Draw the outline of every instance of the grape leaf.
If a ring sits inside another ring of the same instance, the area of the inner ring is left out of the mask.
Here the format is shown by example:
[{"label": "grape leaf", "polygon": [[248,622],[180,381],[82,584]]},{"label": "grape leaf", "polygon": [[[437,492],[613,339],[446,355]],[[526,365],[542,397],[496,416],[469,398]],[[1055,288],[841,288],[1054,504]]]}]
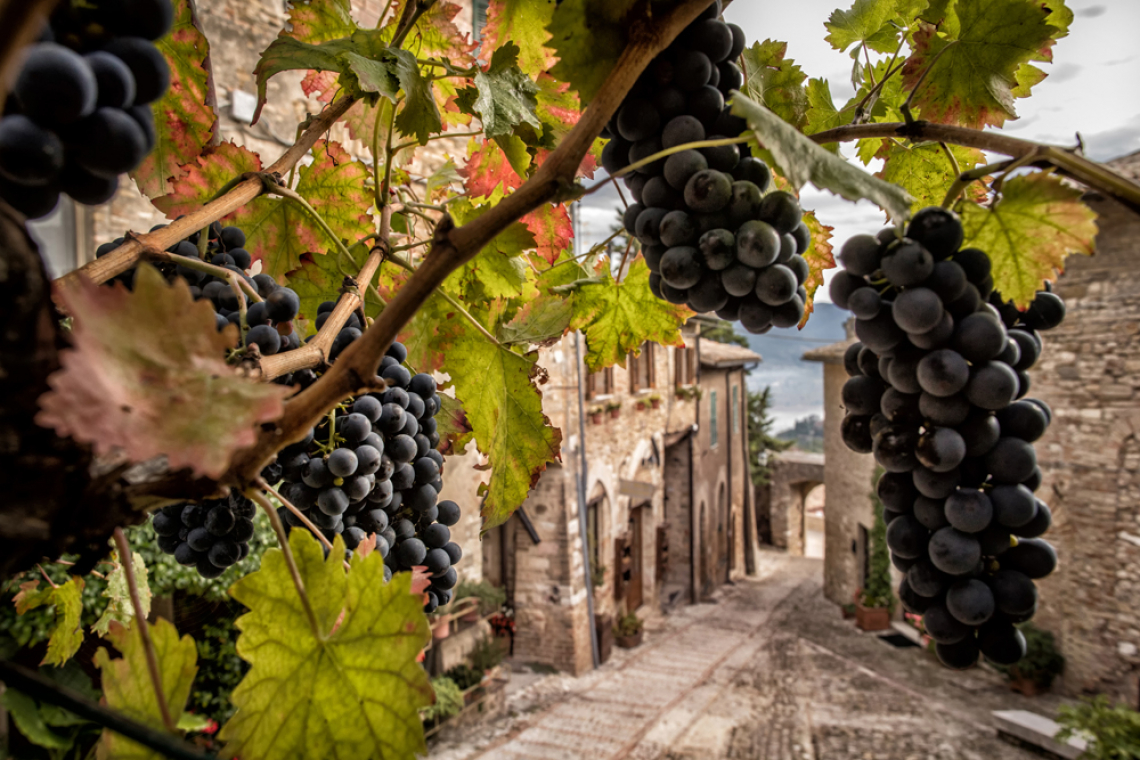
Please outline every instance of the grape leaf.
[{"label": "grape leaf", "polygon": [[1048,14],[1037,0],[958,0],[948,8],[946,23],[937,28],[923,24],[914,35],[914,51],[902,69],[904,85],[908,90],[916,89],[913,101],[922,111],[924,119],[979,129],[989,126],[1000,126],[1008,119],[1017,118],[1013,100],[1029,95],[1029,86],[1044,76],[1028,62],[1040,60],[1064,31],[1048,22]]},{"label": "grape leaf", "polygon": [[82,611],[82,591],[85,583],[81,577],[71,576],[67,582],[54,587],[50,585],[40,587],[38,579],[20,584],[20,592],[13,598],[18,616],[44,605],[55,605],[55,615],[46,655],[41,665],[62,665],[76,653],[83,641],[84,633],[80,618]]},{"label": "grape leaf", "polygon": [[[260,171],[262,167],[259,155],[229,140],[204,151],[190,163],[181,167],[180,175],[171,183],[167,194],[153,199],[153,204],[170,218],[191,213],[207,203],[230,181],[245,173]],[[250,205],[256,205],[266,199],[258,197]]]},{"label": "grape leaf", "polygon": [[576,313],[575,303],[579,296],[579,289],[555,293],[552,288],[593,277],[593,273],[583,266],[582,262],[573,259],[570,251],[564,251],[552,267],[541,273],[535,284],[539,292],[537,296],[528,299],[510,321],[499,326],[498,336],[504,343],[545,346],[551,345],[562,337],[570,328]]},{"label": "grape leaf", "polygon": [[[883,171],[878,174],[885,180],[903,187],[915,199],[911,209],[916,211],[926,206],[940,205],[958,173],[974,168],[983,162],[984,154],[979,150],[957,146],[948,146],[960,166],[960,172],[956,173],[942,148],[936,143],[925,143],[917,145],[891,144]],[[985,199],[987,185],[975,182],[967,190],[969,199],[980,202]]]},{"label": "grape leaf", "polygon": [[[107,636],[111,622],[117,622],[128,627],[134,614],[124,567],[120,562],[107,577],[107,585],[103,595],[109,602],[96,623],[92,626],[92,630],[102,636]],[[141,555],[137,553],[132,553],[132,566],[139,592],[140,602],[144,617],[149,615],[152,596],[149,584],[147,567]]]},{"label": "grape leaf", "polygon": [[[353,243],[373,230],[373,220],[368,211],[373,203],[373,196],[364,183],[372,177],[369,167],[352,156],[340,143],[319,141],[312,148],[313,162],[300,168],[296,191],[310,203],[342,242]],[[313,226],[313,220],[303,216],[303,226],[311,230],[314,235],[320,234]]]},{"label": "grape leaf", "polygon": [[[827,80],[813,78],[809,80],[806,89],[808,108],[802,128],[805,134],[813,134],[835,128],[851,122],[853,107],[849,106],[842,111],[836,110]],[[833,153],[838,153],[839,149],[838,143],[829,143],[824,147]]]},{"label": "grape leaf", "polygon": [[121,449],[131,461],[142,461],[164,454],[172,471],[187,467],[199,475],[216,478],[225,472],[235,451],[254,443],[258,425],[281,417],[286,388],[240,379],[224,360],[226,350],[234,346],[236,328],[218,332],[212,305],[207,301],[194,301],[186,281],[180,278],[168,286],[154,267],[144,264],[137,268],[133,292],[119,285],[104,287],[84,282],[56,294],[64,309],[74,317],[73,348],[60,352],[61,369],[49,377],[50,390],[41,397],[37,424],[92,445],[100,456]]},{"label": "grape leaf", "polygon": [[587,103],[593,99],[616,64],[626,44],[626,32],[630,22],[625,18],[635,4],[634,0],[564,0],[558,3],[547,29],[553,38],[549,44],[559,59],[549,72],[558,79],[568,83],[577,92],[582,102]]},{"label": "grape leaf", "polygon": [[506,193],[521,186],[522,182],[519,175],[512,167],[502,148],[494,141],[476,142],[473,138],[468,145],[468,162],[457,172],[464,178],[466,191],[472,199],[478,200],[492,197],[497,192]]},{"label": "grape leaf", "polygon": [[519,67],[525,74],[535,77],[548,70],[555,60],[546,46],[549,38],[546,28],[551,22],[556,4],[553,0],[492,0],[487,9],[487,21],[482,33],[482,50],[493,51],[506,44],[516,43],[520,49]]},{"label": "grape leaf", "polygon": [[[475,63],[474,52],[478,45],[465,33],[461,33],[454,20],[465,9],[454,2],[438,1],[431,4],[420,16],[412,31],[406,38],[404,47],[419,58],[446,58],[459,67],[472,67]],[[395,4],[392,15],[393,20],[400,18],[406,3],[402,0]],[[394,27],[394,23],[382,33],[385,42],[390,38],[390,32]],[[466,12],[471,13],[469,5]]]},{"label": "grape leaf", "polygon": [[543,127],[536,114],[538,85],[518,67],[520,48],[513,43],[509,42],[494,52],[489,67],[476,73],[474,80],[478,95],[473,105],[481,120],[485,135],[492,138],[511,134],[517,124],[529,124],[539,131]]},{"label": "grape leaf", "polygon": [[825,25],[830,32],[825,39],[837,50],[843,51],[852,45],[857,45],[850,55],[857,60],[864,42],[872,50],[882,53],[893,53],[897,49],[899,28],[908,26],[918,13],[926,9],[928,0],[857,0],[849,11],[835,10]]},{"label": "grape leaf", "polygon": [[[146,661],[146,653],[138,632],[113,621],[107,637],[123,657],[112,660],[106,648],[99,647],[93,660],[101,672],[103,695],[107,706],[137,721],[162,730],[163,722]],[[189,634],[179,639],[175,625],[163,618],[157,618],[149,630],[158,663],[162,688],[166,703],[172,714],[180,715],[189,697],[192,684],[197,671],[197,648],[194,640]],[[97,748],[97,760],[161,760],[165,756],[105,728]]]},{"label": "grape leaf", "polygon": [[193,160],[210,144],[217,126],[217,116],[208,104],[209,75],[206,65],[210,50],[207,38],[194,23],[193,0],[174,0],[174,25],[170,33],[156,43],[170,69],[171,85],[163,97],[153,105],[156,137],[155,147],[131,174],[143,194],[151,199],[171,192],[171,180],[182,175],[182,166]]},{"label": "grape leaf", "polygon": [[542,146],[553,150],[577,123],[581,117],[581,102],[572,91],[568,83],[558,81],[547,73],[538,74],[536,82],[538,87],[536,114],[544,126]]},{"label": "grape leaf", "polygon": [[[343,260],[343,255],[336,251],[328,254],[306,254],[302,256],[300,268],[289,273],[286,278],[286,284],[297,293],[300,299],[299,318],[306,320],[310,332],[314,332],[318,306],[325,301],[338,299],[345,277],[355,278],[370,252],[367,246],[358,244],[349,247],[350,260]],[[384,309],[372,288],[361,294],[365,296],[364,306],[366,315],[374,318]],[[379,280],[383,280],[386,273],[394,270],[393,266],[381,267]]]},{"label": "grape leaf", "polygon": [[440,392],[439,396],[441,404],[440,410],[436,415],[437,431],[442,441],[446,442],[446,447],[441,447],[441,452],[448,456],[455,455],[462,455],[472,436],[471,428],[461,404],[449,394]]},{"label": "grape leaf", "polygon": [[551,265],[565,249],[570,246],[574,235],[573,224],[567,207],[563,204],[545,204],[522,217],[521,221],[533,234],[538,253]]},{"label": "grape leaf", "polygon": [[1062,271],[1065,257],[1071,254],[1092,255],[1095,251],[1096,213],[1081,201],[1082,191],[1065,183],[1053,174],[1038,172],[1009,179],[1003,185],[1000,198],[991,208],[970,202],[962,203],[960,207],[965,236],[964,246],[978,247],[989,255],[996,290],[1020,308],[1027,308],[1046,280],[1053,281],[1057,272]]},{"label": "grape leaf", "polygon": [[811,234],[811,242],[808,249],[803,255],[809,266],[809,275],[804,284],[807,294],[804,316],[799,324],[801,330],[814,310],[814,294],[823,283],[825,270],[835,268],[836,264],[833,253],[833,246],[830,242],[834,227],[822,224],[814,211],[804,213],[803,220]]},{"label": "grape leaf", "polygon": [[682,346],[680,327],[693,314],[686,307],[673,305],[654,296],[649,287],[650,271],[643,258],[638,257],[630,266],[622,283],[615,283],[608,269],[598,283],[583,284],[577,291],[576,314],[571,327],[584,330],[587,348],[585,363],[593,371],[616,364],[624,367],[627,354],[635,352],[646,340],[669,346]]},{"label": "grape leaf", "polygon": [[904,190],[867,173],[817,144],[763,106],[738,95],[734,100],[733,113],[746,119],[761,144],[771,152],[785,176],[797,191],[809,181],[819,189],[828,190],[849,200],[870,199],[886,211],[892,219],[902,220],[908,217],[911,198]]},{"label": "grape leaf", "polygon": [[426,674],[415,658],[431,638],[420,600],[411,593],[411,573],[398,573],[386,584],[383,559],[375,552],[366,558],[353,553],[350,573],[344,571],[344,542],[337,536],[327,559],[317,541],[306,531],[294,530],[288,539],[316,621],[313,631],[280,549],[266,551],[259,570],[235,582],[230,594],[250,610],[235,622],[240,631],[236,651],[252,666],[231,697],[237,711],[218,734],[229,754],[247,760],[286,760],[329,756],[334,747],[336,758],[410,758],[426,750],[418,710],[431,702],[432,693]]},{"label": "grape leaf", "polygon": [[394,50],[390,53],[396,57],[396,72],[405,95],[405,102],[396,119],[396,126],[402,135],[416,138],[421,145],[426,144],[430,136],[443,130],[441,116],[433,94],[432,83],[422,75],[414,55],[405,50]]},{"label": "grape leaf", "polygon": [[33,744],[47,749],[66,750],[74,745],[74,735],[65,736],[51,730],[45,721],[40,709],[35,700],[21,692],[9,688],[0,694],[0,704],[5,707],[22,735]]},{"label": "grape leaf", "polygon": [[452,194],[453,185],[462,183],[462,177],[453,161],[448,159],[434,171],[432,175],[427,179],[425,189],[425,196],[430,202],[442,199]]},{"label": "grape leaf", "polygon": [[549,462],[560,459],[561,432],[550,424],[542,409],[542,394],[533,381],[538,376],[537,353],[519,354],[493,343],[470,330],[448,349],[444,358],[444,369],[453,379],[456,397],[462,404],[480,451],[488,457],[491,470],[490,481],[480,489],[485,494],[482,509],[484,531],[505,522],[524,501]]},{"label": "grape leaf", "polygon": [[800,67],[791,59],[785,58],[787,43],[767,39],[764,43],[756,43],[742,53],[743,66],[746,76],[743,92],[755,101],[763,104],[783,119],[799,129],[803,129],[809,104],[808,95],[804,88],[804,83],[807,78]]},{"label": "grape leaf", "polygon": [[349,37],[358,28],[352,17],[350,0],[295,0],[288,5],[288,29],[281,31],[282,36],[289,36],[303,42],[318,43],[334,39]]}]

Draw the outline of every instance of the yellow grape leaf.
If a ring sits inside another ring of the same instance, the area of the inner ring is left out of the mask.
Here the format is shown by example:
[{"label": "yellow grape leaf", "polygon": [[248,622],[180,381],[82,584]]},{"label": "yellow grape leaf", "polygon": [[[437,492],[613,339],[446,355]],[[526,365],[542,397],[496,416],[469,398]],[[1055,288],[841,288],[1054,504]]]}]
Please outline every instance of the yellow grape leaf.
[{"label": "yellow grape leaf", "polygon": [[[99,647],[93,660],[101,672],[104,701],[107,706],[139,722],[162,731],[163,727],[161,712],[155,697],[153,682],[147,667],[145,651],[138,630],[127,628],[117,622],[110,622],[108,638],[123,657],[112,660],[106,648]],[[194,640],[189,634],[180,639],[173,623],[159,617],[149,630],[156,655],[164,697],[169,710],[175,716],[181,715],[188,698],[197,669],[197,648]],[[162,760],[165,756],[109,730],[104,730],[96,751],[97,760]]]},{"label": "yellow grape leaf", "polygon": [[61,666],[77,652],[83,640],[84,634],[80,618],[82,611],[82,592],[85,584],[81,577],[71,576],[67,582],[55,587],[48,585],[40,587],[38,579],[20,584],[20,591],[14,598],[18,616],[41,606],[54,605],[55,615],[46,655],[41,664]]},{"label": "yellow grape leaf", "polygon": [[[887,181],[899,185],[914,198],[913,212],[932,205],[941,205],[957,174],[941,146],[936,143],[909,145],[896,143],[891,145],[886,157],[884,168],[878,175]],[[968,171],[985,161],[982,150],[958,146],[948,146],[959,166],[960,172]],[[967,189],[967,198],[979,202],[986,198],[987,188],[984,183],[974,182]]]},{"label": "yellow grape leaf", "polygon": [[[102,636],[107,636],[112,622],[118,622],[128,627],[134,615],[134,611],[130,596],[124,567],[120,562],[107,577],[107,585],[104,594],[108,601],[107,606],[97,622],[92,626],[92,630]],[[132,566],[139,592],[140,602],[144,617],[149,615],[152,596],[148,581],[148,573],[146,565],[140,554],[132,553]]]},{"label": "yellow grape leaf", "polygon": [[411,592],[411,573],[399,573],[385,584],[383,559],[375,552],[365,558],[353,553],[350,572],[345,573],[343,542],[338,536],[326,560],[321,546],[307,531],[292,531],[289,542],[310,603],[316,627],[314,631],[279,548],[265,553],[259,570],[239,580],[230,590],[232,596],[251,610],[236,621],[241,632],[236,650],[252,666],[231,697],[237,711],[218,735],[226,744],[226,756],[251,760],[296,760],[332,757],[342,760],[412,758],[426,750],[419,710],[433,700],[429,680],[416,659],[431,636],[421,599]]},{"label": "yellow grape leaf", "polygon": [[809,275],[804,284],[807,294],[804,314],[799,325],[800,330],[806,324],[810,316],[814,311],[814,294],[823,283],[825,270],[835,268],[836,264],[833,253],[833,246],[830,241],[834,227],[822,224],[818,219],[814,211],[804,213],[803,221],[811,233],[811,243],[803,255],[809,266]]},{"label": "yellow grape leaf", "polygon": [[168,286],[156,269],[146,263],[138,267],[132,292],[121,286],[95,286],[86,281],[57,293],[58,299],[75,320],[72,336],[74,347],[59,354],[62,368],[47,379],[51,389],[41,397],[36,423],[91,445],[102,456],[119,449],[135,462],[166,454],[171,470],[185,468],[214,479],[226,471],[234,452],[255,443],[257,426],[281,417],[286,387],[242,379],[225,362],[225,352],[234,345],[237,330],[231,326],[218,333],[213,308],[208,300],[194,301],[186,282],[180,278]]},{"label": "yellow grape leaf", "polygon": [[1082,191],[1065,183],[1055,175],[1039,172],[1015,177],[1004,183],[1000,200],[991,208],[968,201],[959,205],[965,236],[963,247],[976,247],[986,252],[991,260],[995,289],[1019,308],[1027,308],[1046,280],[1052,281],[1063,268],[1065,256],[1072,254],[1092,255],[1095,251],[1096,213],[1081,201]]}]

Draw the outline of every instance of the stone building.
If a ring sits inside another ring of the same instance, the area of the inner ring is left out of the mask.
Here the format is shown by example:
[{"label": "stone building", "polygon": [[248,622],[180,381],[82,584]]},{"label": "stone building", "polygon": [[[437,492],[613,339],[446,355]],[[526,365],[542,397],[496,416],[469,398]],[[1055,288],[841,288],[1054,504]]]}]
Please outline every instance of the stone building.
[{"label": "stone building", "polygon": [[[547,468],[517,516],[487,535],[482,550],[485,579],[505,587],[516,617],[515,657],[547,664],[578,674],[594,667],[592,632],[606,635],[613,620],[630,611],[644,618],[672,605],[694,601],[724,581],[744,573],[754,545],[752,509],[747,481],[744,367],[761,359],[751,351],[700,339],[695,328],[685,332],[686,348],[668,348],[648,343],[622,366],[583,376],[579,370],[575,335],[544,351],[540,361],[551,375],[544,392],[544,411],[564,432],[563,463]],[[583,548],[589,556],[589,580]]]},{"label": "stone building", "polygon": [[[1055,546],[1060,560],[1056,572],[1039,582],[1040,600],[1034,624],[1053,633],[1066,662],[1061,688],[1069,694],[1103,692],[1134,707],[1140,706],[1140,269],[1140,217],[1112,201],[1093,194],[1085,196],[1100,216],[1095,257],[1070,256],[1055,289],[1068,306],[1064,324],[1044,335],[1045,351],[1031,373],[1031,395],[1047,402],[1054,411],[1048,433],[1034,445],[1045,479],[1036,494],[1052,509],[1053,526],[1044,537]],[[846,378],[841,357],[854,338],[807,353],[805,359],[823,362],[825,379],[826,521],[825,594],[836,603],[847,603],[865,574],[865,537],[873,519],[868,495],[874,466],[872,456],[852,453],[842,443],[839,426],[842,419],[841,388]],[[1140,180],[1140,152],[1107,165],[1135,181]]]}]

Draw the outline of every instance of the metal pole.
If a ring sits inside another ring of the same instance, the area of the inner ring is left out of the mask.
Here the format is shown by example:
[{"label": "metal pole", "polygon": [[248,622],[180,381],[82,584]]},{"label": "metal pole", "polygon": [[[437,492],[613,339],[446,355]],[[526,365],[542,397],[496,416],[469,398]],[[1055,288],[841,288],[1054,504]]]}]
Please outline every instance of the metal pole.
[{"label": "metal pole", "polygon": [[579,439],[579,469],[577,483],[579,528],[589,617],[589,627],[594,667],[600,667],[600,653],[595,620],[590,551],[588,537],[587,512],[587,476],[588,472],[585,440],[584,405],[584,359],[581,347],[581,333],[576,331],[574,337],[577,380],[578,417]]}]

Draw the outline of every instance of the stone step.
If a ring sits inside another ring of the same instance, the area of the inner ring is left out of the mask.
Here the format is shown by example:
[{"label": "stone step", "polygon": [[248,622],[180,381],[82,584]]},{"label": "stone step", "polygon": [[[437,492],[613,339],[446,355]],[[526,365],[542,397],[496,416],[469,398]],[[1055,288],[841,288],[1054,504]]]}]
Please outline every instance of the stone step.
[{"label": "stone step", "polygon": [[1076,760],[1087,748],[1088,744],[1086,740],[1077,736],[1070,737],[1064,744],[1053,737],[1062,728],[1058,723],[1044,716],[1026,710],[1008,710],[1006,711],[993,711],[995,726],[999,733],[1004,733],[1043,749],[1067,760]]}]

